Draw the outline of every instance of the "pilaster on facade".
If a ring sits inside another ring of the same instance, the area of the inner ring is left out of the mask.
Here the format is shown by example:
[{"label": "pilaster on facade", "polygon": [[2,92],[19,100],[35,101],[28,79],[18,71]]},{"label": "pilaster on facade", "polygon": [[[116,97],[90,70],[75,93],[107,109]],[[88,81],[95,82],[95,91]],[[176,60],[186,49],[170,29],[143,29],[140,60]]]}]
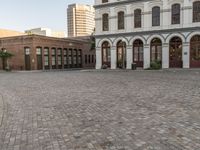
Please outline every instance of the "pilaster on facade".
[{"label": "pilaster on facade", "polygon": [[129,31],[130,31],[134,28],[130,25],[133,19],[132,20],[131,6],[132,5],[127,5],[126,8],[127,13],[126,17],[126,21],[125,26],[126,24],[126,30]]},{"label": "pilaster on facade", "polygon": [[116,51],[116,47],[114,46],[112,46],[111,49],[111,69],[116,69],[117,59]]},{"label": "pilaster on facade", "polygon": [[183,50],[182,54],[183,64],[183,68],[190,68],[190,44],[186,42],[184,43],[183,44]]},{"label": "pilaster on facade", "polygon": [[145,44],[144,47],[144,62],[143,67],[144,69],[148,69],[150,66],[150,44]]},{"label": "pilaster on facade", "polygon": [[169,44],[168,43],[164,43],[162,46],[162,67],[163,69],[168,68],[169,68]]},{"label": "pilaster on facade", "polygon": [[102,63],[102,57],[101,48],[97,47],[96,50],[96,69],[101,69]]},{"label": "pilaster on facade", "polygon": [[126,57],[127,63],[126,68],[129,69],[131,69],[131,66],[133,62],[132,59],[133,61],[133,49],[131,45],[128,45],[126,49],[126,55],[127,59]]}]

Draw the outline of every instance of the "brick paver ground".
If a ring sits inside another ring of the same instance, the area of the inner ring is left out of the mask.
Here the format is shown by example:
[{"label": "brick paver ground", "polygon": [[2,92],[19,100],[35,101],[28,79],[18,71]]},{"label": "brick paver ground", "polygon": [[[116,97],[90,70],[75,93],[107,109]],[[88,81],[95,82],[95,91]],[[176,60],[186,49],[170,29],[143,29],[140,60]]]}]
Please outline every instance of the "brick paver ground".
[{"label": "brick paver ground", "polygon": [[200,70],[179,70],[175,71],[127,71],[89,72],[85,71],[47,72],[0,73],[0,93],[3,97],[5,105],[4,112],[4,117],[0,131],[0,150],[200,150]]}]

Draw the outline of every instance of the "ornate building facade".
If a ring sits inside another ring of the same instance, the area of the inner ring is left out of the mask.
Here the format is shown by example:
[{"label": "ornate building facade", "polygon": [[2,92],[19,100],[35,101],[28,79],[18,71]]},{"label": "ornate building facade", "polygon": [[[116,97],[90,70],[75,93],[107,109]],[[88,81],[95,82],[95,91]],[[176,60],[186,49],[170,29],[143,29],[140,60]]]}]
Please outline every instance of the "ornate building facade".
[{"label": "ornate building facade", "polygon": [[96,31],[95,35],[96,41],[96,69],[101,69],[104,64],[113,69],[119,68],[121,64],[128,69],[131,69],[131,64],[136,63],[137,67],[149,68],[152,61],[160,61],[162,64],[162,68],[200,68],[200,0],[95,0],[95,9]]}]

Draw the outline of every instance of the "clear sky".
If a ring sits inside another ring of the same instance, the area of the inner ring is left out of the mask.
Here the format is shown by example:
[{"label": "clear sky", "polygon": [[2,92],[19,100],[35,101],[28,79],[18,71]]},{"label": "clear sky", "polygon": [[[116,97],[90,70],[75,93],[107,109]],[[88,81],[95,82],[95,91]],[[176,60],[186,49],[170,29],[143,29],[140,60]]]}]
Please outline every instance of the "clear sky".
[{"label": "clear sky", "polygon": [[0,0],[1,3],[0,8],[0,28],[6,29],[10,29],[19,31],[23,31],[31,28],[42,27],[48,27],[58,31],[66,30],[67,26],[67,16],[66,11],[68,4],[76,3],[85,4],[93,4],[94,0]]}]

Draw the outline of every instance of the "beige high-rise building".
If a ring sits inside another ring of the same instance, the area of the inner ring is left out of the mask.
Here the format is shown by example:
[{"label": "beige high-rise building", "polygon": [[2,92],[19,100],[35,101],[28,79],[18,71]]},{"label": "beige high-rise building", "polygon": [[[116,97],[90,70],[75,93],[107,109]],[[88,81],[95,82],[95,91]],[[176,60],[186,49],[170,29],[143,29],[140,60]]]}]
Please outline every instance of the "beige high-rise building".
[{"label": "beige high-rise building", "polygon": [[69,37],[84,36],[91,35],[94,31],[95,25],[94,14],[95,12],[93,6],[88,5],[76,4],[72,4],[68,6],[67,12],[68,30],[68,35]]}]

